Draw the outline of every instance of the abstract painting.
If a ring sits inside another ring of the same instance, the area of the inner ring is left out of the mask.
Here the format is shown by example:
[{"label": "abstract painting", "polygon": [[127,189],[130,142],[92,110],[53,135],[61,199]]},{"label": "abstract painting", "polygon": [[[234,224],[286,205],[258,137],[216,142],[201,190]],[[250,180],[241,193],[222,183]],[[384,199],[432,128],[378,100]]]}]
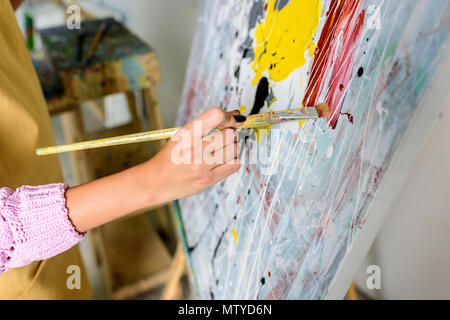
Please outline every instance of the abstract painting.
[{"label": "abstract painting", "polygon": [[182,125],[209,107],[219,106],[228,111],[239,109],[245,115],[314,105],[323,102],[329,102],[331,115],[326,119],[281,124],[258,130],[250,129],[239,131],[241,169],[224,181],[192,197],[180,200],[180,226],[189,263],[194,297],[201,299],[325,299],[345,256],[352,248],[356,234],[363,232],[371,203],[424,95],[427,91],[447,46],[450,29],[450,0],[419,0],[397,1],[373,0],[207,0],[204,5],[192,49],[177,121]]}]

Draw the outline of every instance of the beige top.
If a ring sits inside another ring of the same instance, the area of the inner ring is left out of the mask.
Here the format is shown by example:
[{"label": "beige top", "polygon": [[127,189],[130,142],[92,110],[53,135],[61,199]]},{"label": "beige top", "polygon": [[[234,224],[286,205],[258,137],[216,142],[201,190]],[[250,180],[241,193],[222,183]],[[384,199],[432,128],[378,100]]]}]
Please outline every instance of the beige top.
[{"label": "beige top", "polygon": [[[63,181],[58,156],[37,157],[34,152],[37,146],[54,145],[53,133],[47,107],[39,83],[22,35],[18,26],[9,0],[0,0],[0,136],[0,187],[16,188],[22,185],[38,185],[59,182]],[[77,246],[62,254],[42,262],[36,262],[24,267],[11,270],[0,275],[0,299],[14,299],[18,298],[33,299],[64,299],[91,298],[91,292],[82,260]],[[78,265],[81,269],[81,290],[69,290],[66,285],[66,280],[71,275],[65,272],[70,265]]]}]

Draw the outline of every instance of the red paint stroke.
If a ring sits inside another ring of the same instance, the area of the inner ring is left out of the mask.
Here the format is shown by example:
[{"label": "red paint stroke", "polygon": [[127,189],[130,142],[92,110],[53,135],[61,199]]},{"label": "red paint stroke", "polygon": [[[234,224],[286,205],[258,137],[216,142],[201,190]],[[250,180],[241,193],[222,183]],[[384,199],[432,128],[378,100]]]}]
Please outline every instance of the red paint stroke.
[{"label": "red paint stroke", "polygon": [[325,101],[327,101],[330,107],[330,126],[334,129],[338,121],[344,98],[354,69],[357,52],[359,46],[365,14],[361,4],[361,0],[333,0],[331,3],[327,13],[327,18],[322,31],[313,60],[305,96],[303,100],[303,105],[308,106],[318,105],[320,97],[325,89]]},{"label": "red paint stroke", "polygon": [[184,120],[186,121],[190,119],[195,105],[194,100],[196,96],[196,92],[197,92],[193,81],[189,87],[188,92],[186,98],[186,106],[184,112]]},{"label": "red paint stroke", "polygon": [[210,91],[210,82],[204,77],[200,76],[194,71],[191,77],[188,91],[186,96],[185,103],[185,107],[183,111],[183,121],[186,122],[191,121],[194,116],[195,116],[195,112],[198,112],[198,106],[200,102],[205,100]]},{"label": "red paint stroke", "polygon": [[347,113],[340,112],[341,115],[346,115],[348,118],[349,122],[353,124],[353,115],[349,113],[345,112]]}]

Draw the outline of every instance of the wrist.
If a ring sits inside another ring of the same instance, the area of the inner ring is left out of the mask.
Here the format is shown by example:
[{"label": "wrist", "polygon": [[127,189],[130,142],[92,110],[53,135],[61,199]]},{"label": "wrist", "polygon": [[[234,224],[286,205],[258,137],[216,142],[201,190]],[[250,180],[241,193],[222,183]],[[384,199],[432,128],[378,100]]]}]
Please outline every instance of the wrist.
[{"label": "wrist", "polygon": [[143,208],[158,205],[170,201],[167,188],[165,187],[167,182],[167,178],[164,178],[164,168],[162,168],[154,158],[151,159],[135,168],[138,170],[137,174],[139,178],[137,180],[137,190],[142,196],[142,200]]}]

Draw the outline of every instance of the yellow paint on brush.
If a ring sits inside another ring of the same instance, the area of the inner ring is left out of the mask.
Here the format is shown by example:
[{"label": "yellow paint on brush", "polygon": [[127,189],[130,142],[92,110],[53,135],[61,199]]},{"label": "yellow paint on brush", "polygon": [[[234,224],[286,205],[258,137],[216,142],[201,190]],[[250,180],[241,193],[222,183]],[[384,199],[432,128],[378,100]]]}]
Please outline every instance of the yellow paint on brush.
[{"label": "yellow paint on brush", "polygon": [[235,244],[237,244],[237,242],[238,236],[235,228],[232,228],[232,232],[234,239]]},{"label": "yellow paint on brush", "polygon": [[319,23],[321,4],[321,0],[292,0],[280,10],[275,9],[276,0],[268,0],[267,5],[267,13],[265,19],[256,27],[255,34],[256,45],[255,52],[255,58],[252,67],[255,72],[255,76],[252,83],[254,85],[258,84],[266,69],[271,80],[277,82],[286,79],[290,73],[304,65],[306,61],[304,55],[306,50],[310,47],[309,54],[313,51],[312,40],[314,34]]},{"label": "yellow paint on brush", "polygon": [[243,113],[246,109],[247,108],[243,105],[241,105],[239,109],[240,113]]}]

